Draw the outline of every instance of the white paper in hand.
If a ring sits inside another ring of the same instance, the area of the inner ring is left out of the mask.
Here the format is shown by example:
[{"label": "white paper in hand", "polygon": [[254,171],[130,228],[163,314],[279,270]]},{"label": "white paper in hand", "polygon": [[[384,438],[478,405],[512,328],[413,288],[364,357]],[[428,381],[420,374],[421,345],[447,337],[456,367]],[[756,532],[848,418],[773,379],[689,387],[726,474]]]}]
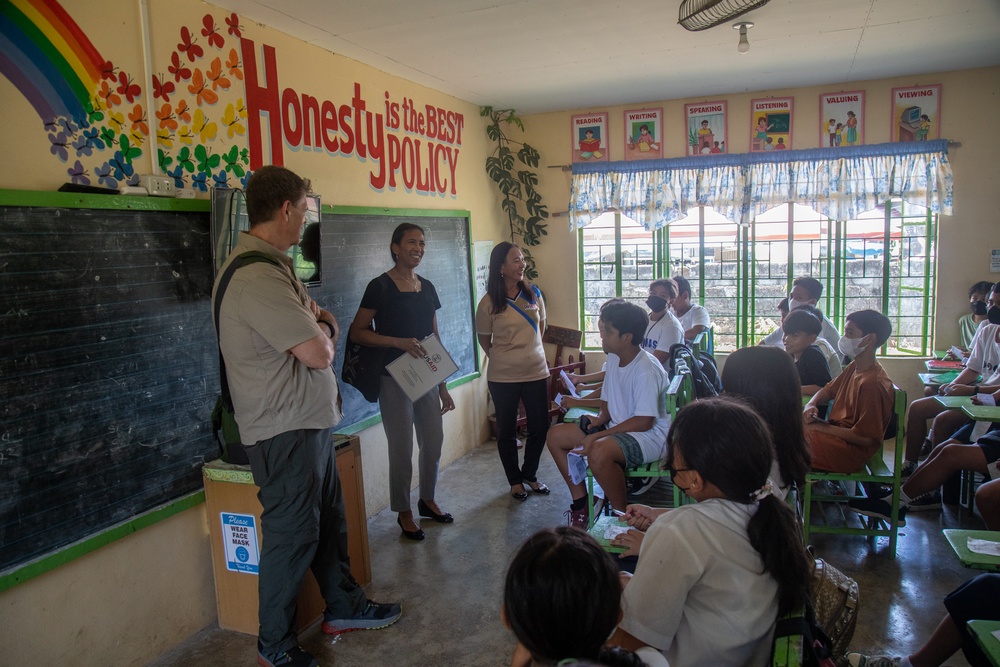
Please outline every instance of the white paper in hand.
[{"label": "white paper in hand", "polygon": [[586,479],[586,474],[587,466],[585,458],[580,454],[571,450],[567,455],[567,460],[571,481],[575,484],[582,484]]},{"label": "white paper in hand", "polygon": [[570,395],[575,398],[579,398],[579,395],[576,389],[574,384],[564,369],[560,371],[560,376],[566,387]]}]

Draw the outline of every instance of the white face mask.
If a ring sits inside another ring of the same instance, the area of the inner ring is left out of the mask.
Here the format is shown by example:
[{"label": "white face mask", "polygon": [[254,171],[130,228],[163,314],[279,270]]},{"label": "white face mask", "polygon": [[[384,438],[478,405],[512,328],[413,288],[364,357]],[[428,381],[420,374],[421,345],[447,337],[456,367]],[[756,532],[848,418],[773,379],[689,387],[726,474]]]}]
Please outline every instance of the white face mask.
[{"label": "white face mask", "polygon": [[788,300],[789,311],[795,310],[797,308],[805,305],[809,305],[809,302],[805,301],[799,301],[789,297]]},{"label": "white face mask", "polygon": [[868,345],[860,345],[860,343],[865,337],[854,339],[842,336],[838,342],[839,351],[846,356],[855,358],[862,352],[867,349]]}]

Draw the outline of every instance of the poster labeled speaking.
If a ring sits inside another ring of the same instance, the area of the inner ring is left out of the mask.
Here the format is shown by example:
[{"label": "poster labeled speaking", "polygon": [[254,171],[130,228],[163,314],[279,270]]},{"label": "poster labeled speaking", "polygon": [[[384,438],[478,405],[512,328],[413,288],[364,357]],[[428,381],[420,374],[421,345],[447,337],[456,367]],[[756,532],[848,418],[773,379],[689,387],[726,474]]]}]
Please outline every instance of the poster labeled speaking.
[{"label": "poster labeled speaking", "polygon": [[756,152],[788,149],[792,148],[792,120],[793,98],[777,98],[755,99],[751,100],[751,152]]},{"label": "poster labeled speaking", "polygon": [[864,121],[865,95],[864,91],[845,92],[820,94],[820,147],[828,147],[851,146],[864,144]]},{"label": "poster labeled speaking", "polygon": [[940,138],[941,84],[934,85],[892,89],[892,99],[890,129],[891,142],[927,141]]},{"label": "poster labeled speaking", "polygon": [[628,110],[624,112],[625,128],[625,160],[655,159],[663,157],[662,143],[662,108],[656,109]]},{"label": "poster labeled speaking", "polygon": [[608,112],[603,112],[589,114],[575,115],[571,117],[572,145],[572,162],[605,162],[610,161],[608,146]]},{"label": "poster labeled speaking", "polygon": [[687,134],[686,142],[688,155],[703,155],[727,153],[727,101],[716,101],[685,105],[685,111]]}]

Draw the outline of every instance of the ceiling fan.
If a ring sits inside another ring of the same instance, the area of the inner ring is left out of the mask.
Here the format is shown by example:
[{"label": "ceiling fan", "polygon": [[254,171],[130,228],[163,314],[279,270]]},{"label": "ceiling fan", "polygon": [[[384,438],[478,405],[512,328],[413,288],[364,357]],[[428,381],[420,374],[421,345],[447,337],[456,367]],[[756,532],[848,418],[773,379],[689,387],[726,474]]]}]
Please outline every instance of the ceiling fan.
[{"label": "ceiling fan", "polygon": [[679,10],[679,22],[681,26],[690,31],[699,31],[725,23],[750,11],[766,4],[770,0],[682,0]]}]

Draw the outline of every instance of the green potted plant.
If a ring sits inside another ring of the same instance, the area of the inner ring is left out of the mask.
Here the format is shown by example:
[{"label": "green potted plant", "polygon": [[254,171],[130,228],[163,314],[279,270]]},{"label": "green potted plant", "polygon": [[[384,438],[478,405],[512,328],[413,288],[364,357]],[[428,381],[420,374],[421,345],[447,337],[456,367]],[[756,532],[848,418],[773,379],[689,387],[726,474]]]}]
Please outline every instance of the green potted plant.
[{"label": "green potted plant", "polygon": [[[539,152],[528,144],[511,139],[506,132],[512,124],[524,131],[523,123],[513,109],[496,109],[485,105],[481,110],[481,116],[490,119],[486,129],[488,136],[496,145],[486,160],[486,172],[497,185],[502,197],[501,208],[507,216],[510,229],[510,241],[521,247],[527,264],[525,275],[531,281],[537,277],[536,265],[527,247],[540,245],[542,236],[547,235],[547,225],[543,222],[549,215],[547,208],[541,201],[541,196],[535,189],[538,183],[537,169],[540,157]],[[518,161],[523,168],[516,169]]]}]

